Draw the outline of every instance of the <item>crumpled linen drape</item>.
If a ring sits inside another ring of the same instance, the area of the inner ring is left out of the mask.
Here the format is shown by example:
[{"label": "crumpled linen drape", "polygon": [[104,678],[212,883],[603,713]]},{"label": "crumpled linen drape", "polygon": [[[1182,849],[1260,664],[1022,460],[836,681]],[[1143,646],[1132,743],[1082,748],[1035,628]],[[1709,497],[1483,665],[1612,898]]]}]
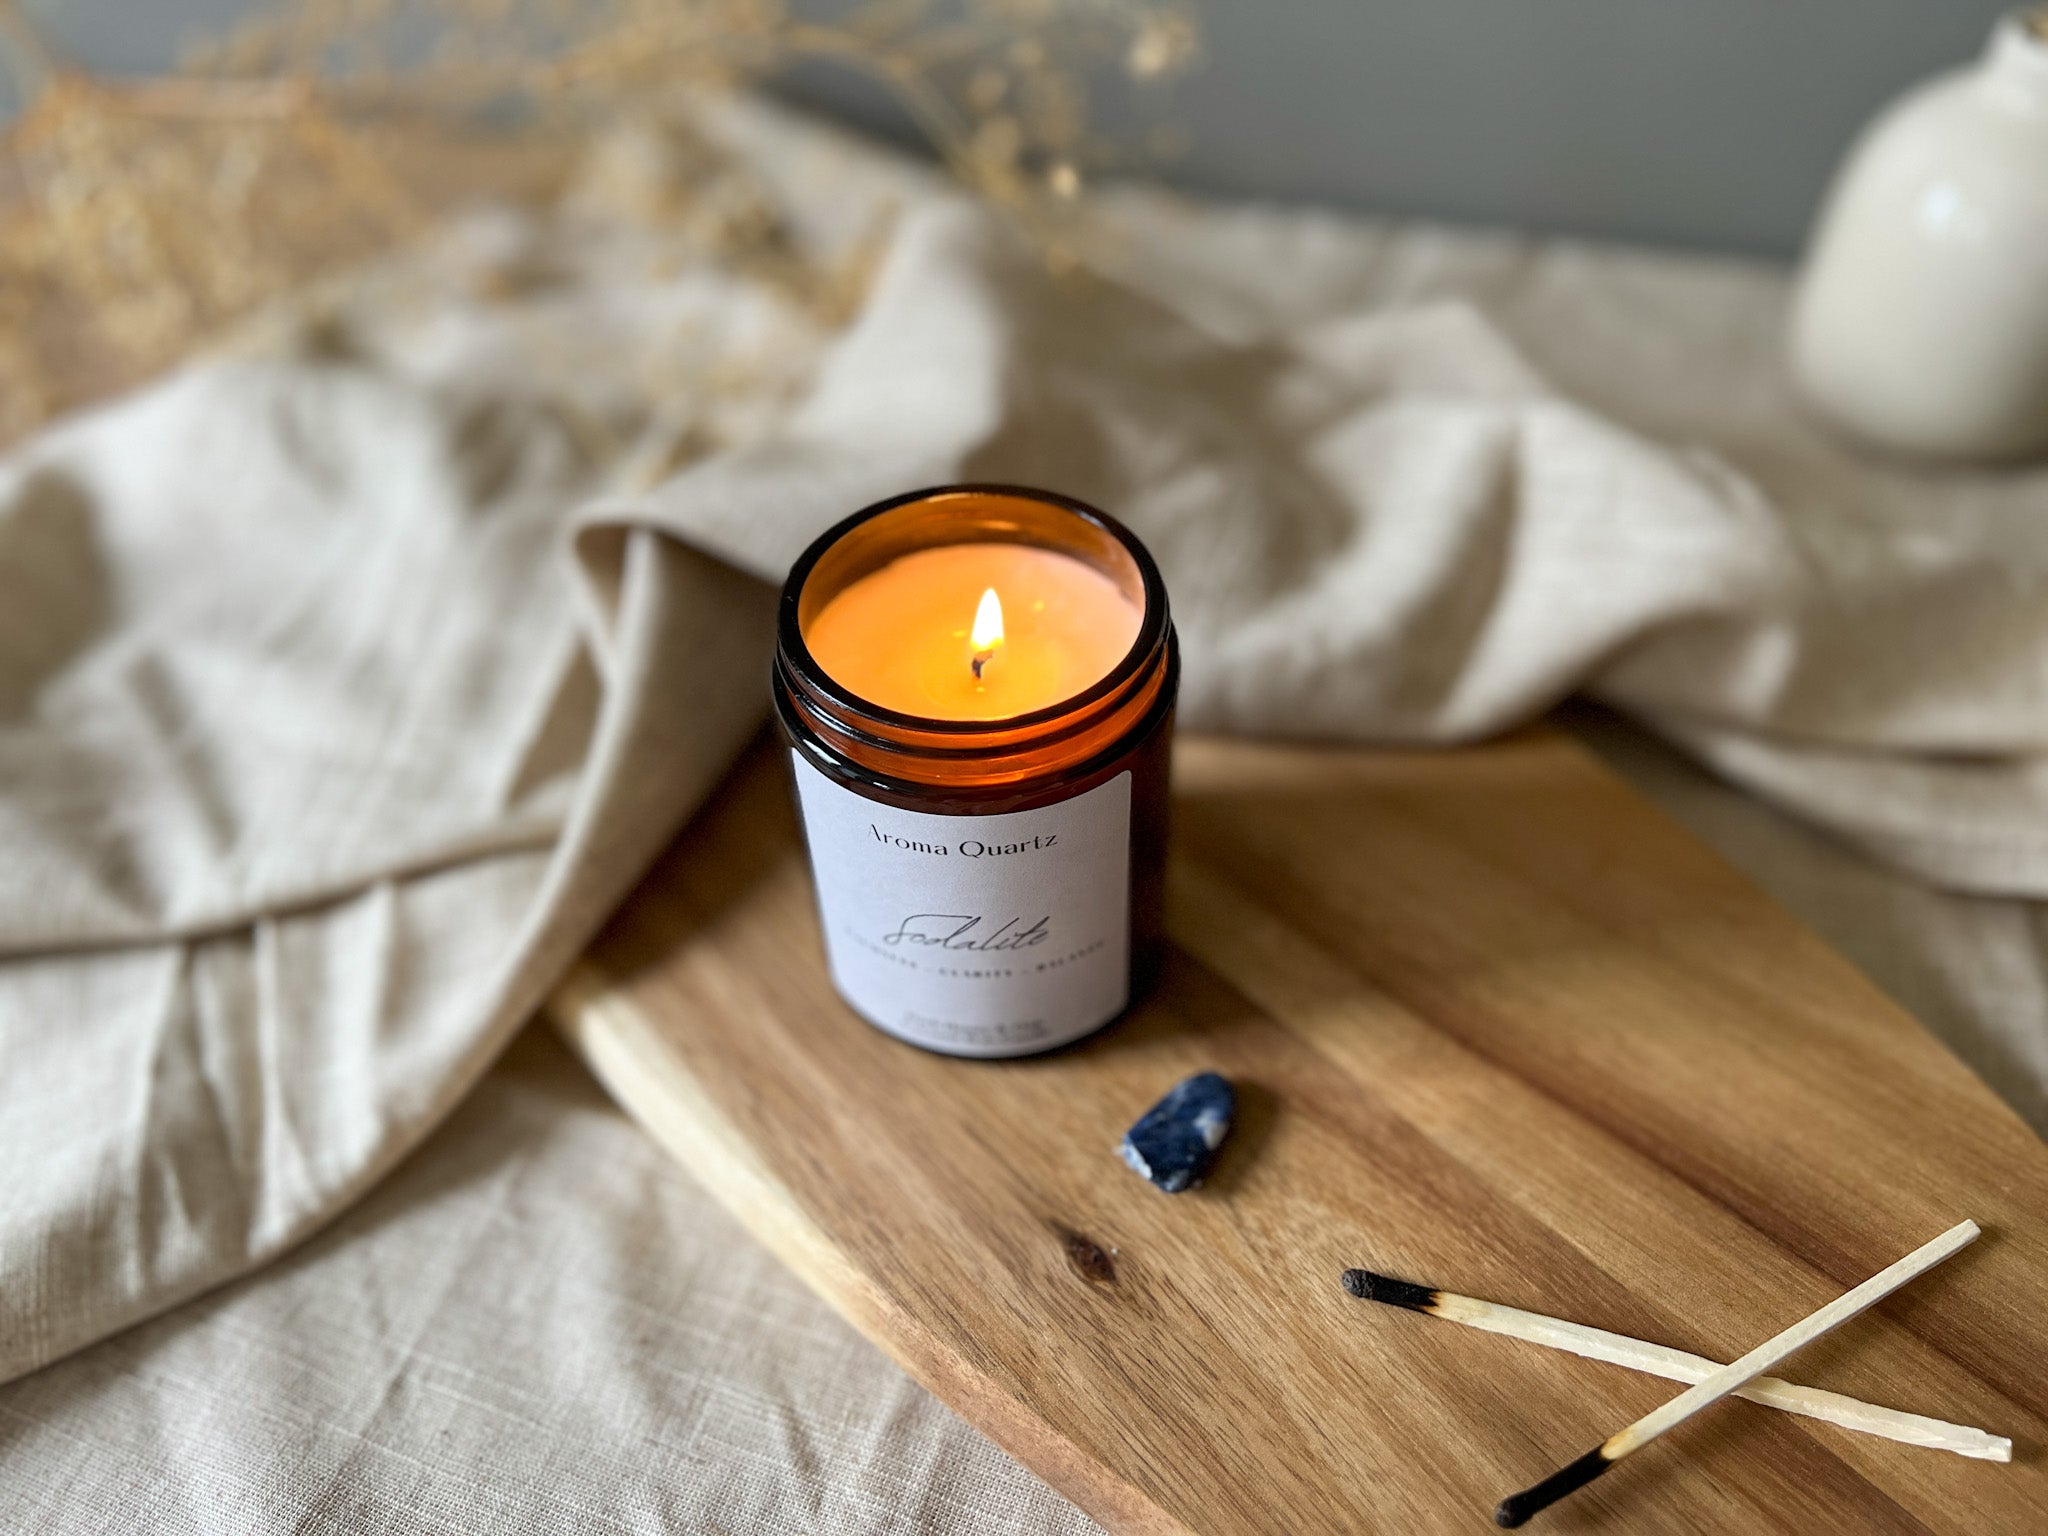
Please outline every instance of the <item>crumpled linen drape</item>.
[{"label": "crumpled linen drape", "polygon": [[[1114,509],[1159,555],[1185,643],[1188,726],[1357,740],[1458,741],[1499,729],[1585,690],[1640,717],[1729,777],[1930,883],[2035,898],[2048,887],[2048,472],[1917,471],[1858,458],[1795,413],[1776,366],[1783,283],[1768,270],[1111,194],[1096,201],[1083,270],[1055,276],[983,209],[834,133],[747,107],[711,120],[704,141],[772,186],[796,246],[840,256],[880,231],[880,259],[856,313],[840,328],[740,262],[664,261],[578,204],[545,221],[480,220],[335,311],[49,431],[0,466],[0,1169],[0,1380],[14,1376],[277,1254],[349,1203],[447,1113],[762,719],[772,582],[818,528],[871,500],[922,484],[973,478],[1048,484]],[[685,462],[652,491],[623,489],[649,463]]]}]

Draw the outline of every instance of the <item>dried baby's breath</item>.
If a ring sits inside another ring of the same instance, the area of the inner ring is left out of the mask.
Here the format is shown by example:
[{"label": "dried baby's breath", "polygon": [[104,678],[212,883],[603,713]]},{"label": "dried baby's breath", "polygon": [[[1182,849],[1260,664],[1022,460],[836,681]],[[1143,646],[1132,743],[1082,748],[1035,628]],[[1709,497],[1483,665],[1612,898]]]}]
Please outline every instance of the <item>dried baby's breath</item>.
[{"label": "dried baby's breath", "polygon": [[[0,140],[0,436],[11,439],[61,409],[159,369],[229,322],[417,234],[457,197],[549,198],[600,127],[672,113],[678,100],[747,86],[803,60],[825,60],[867,73],[892,91],[958,177],[1036,231],[1057,261],[1061,210],[1096,165],[1116,163],[1115,145],[1090,131],[1095,92],[1111,79],[1137,87],[1184,69],[1197,45],[1184,0],[875,0],[828,24],[793,15],[779,0],[290,0],[195,51],[179,74],[141,79],[97,76],[70,65],[48,47],[17,0],[0,0],[0,37],[24,109]],[[722,176],[684,179],[687,200],[702,186],[716,203],[642,211],[681,224],[827,312],[851,306],[846,272],[811,270],[769,236],[768,203]]]}]

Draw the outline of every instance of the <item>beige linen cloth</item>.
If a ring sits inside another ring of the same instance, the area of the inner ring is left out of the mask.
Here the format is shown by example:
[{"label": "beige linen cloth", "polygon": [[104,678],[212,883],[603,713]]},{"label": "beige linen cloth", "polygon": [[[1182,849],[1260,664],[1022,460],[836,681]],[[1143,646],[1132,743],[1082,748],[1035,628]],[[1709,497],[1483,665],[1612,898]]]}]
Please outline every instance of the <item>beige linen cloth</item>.
[{"label": "beige linen cloth", "polygon": [[[468,220],[442,245],[250,345],[44,435],[0,468],[0,1319],[0,1380],[23,1374],[285,1251],[357,1199],[452,1111],[612,904],[763,717],[770,583],[816,530],[863,503],[919,484],[974,477],[1051,484],[1115,509],[1161,557],[1186,646],[1185,722],[1197,727],[1367,740],[1466,740],[1588,692],[1783,808],[1999,923],[1998,977],[1894,976],[1930,1013],[1972,1017],[1970,987],[1999,987],[2009,1027],[1951,1037],[2040,1126],[2048,1076],[2035,909],[2048,880],[2048,473],[1915,473],[1851,455],[1796,414],[1777,370],[1782,281],[1758,269],[1115,193],[1092,204],[1082,268],[1056,277],[982,209],[838,136],[747,107],[665,140],[623,140],[558,218]],[[419,1369],[384,1337],[463,1315],[528,1321],[515,1348],[565,1348],[562,1295],[471,1298],[520,1271],[487,1214],[437,1234],[433,1190],[342,1248],[330,1233],[294,1269],[374,1277],[338,1326],[387,1377],[367,1396],[334,1389],[362,1438]],[[767,180],[780,242],[821,262],[875,268],[848,320],[707,244],[649,234],[665,177],[720,196]],[[1004,1489],[983,1520],[872,1504],[787,1529],[1044,1529],[1077,1519],[941,1414],[918,1444],[961,1436],[960,1486]],[[213,1374],[238,1334],[218,1299],[186,1335],[153,1324],[106,1358]],[[651,1269],[690,1250],[683,1233],[615,1249],[604,1318],[662,1311]],[[314,1468],[307,1528],[381,1528],[348,1465]],[[745,1489],[666,1511],[650,1476],[648,1520],[747,1522]],[[818,1471],[880,1464],[789,1432],[787,1454]],[[562,1208],[603,1158],[534,1173]],[[526,1511],[534,1530],[580,1523],[574,1509]],[[628,1407],[614,1432],[667,1443]],[[0,1425],[50,1422],[0,1397]],[[520,1528],[467,1512],[456,1529]]]}]

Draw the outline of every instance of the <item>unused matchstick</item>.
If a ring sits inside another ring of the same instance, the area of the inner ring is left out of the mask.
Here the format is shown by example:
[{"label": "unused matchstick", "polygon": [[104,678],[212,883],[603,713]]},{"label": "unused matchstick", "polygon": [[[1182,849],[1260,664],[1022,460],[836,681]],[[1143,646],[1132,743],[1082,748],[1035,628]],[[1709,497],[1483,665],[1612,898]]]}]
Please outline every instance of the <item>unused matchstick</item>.
[{"label": "unused matchstick", "polygon": [[1980,1230],[1975,1222],[1966,1220],[1729,1364],[1538,1483],[1501,1501],[1494,1514],[1497,1525],[1517,1528],[1536,1513],[1603,1474],[1609,1467],[1725,1396],[1741,1388],[1802,1347],[1854,1317],[1975,1240]]},{"label": "unused matchstick", "polygon": [[[1341,1276],[1344,1288],[1354,1296],[1412,1310],[1476,1328],[1692,1385],[1723,1369],[1720,1362],[1673,1348],[1459,1294],[1425,1287],[1362,1269],[1350,1269]],[[1789,1383],[1768,1376],[1755,1379],[1734,1394],[1767,1406],[1867,1434],[1980,1459],[2010,1462],[2012,1441],[1983,1430],[1870,1404],[1839,1394]]]}]

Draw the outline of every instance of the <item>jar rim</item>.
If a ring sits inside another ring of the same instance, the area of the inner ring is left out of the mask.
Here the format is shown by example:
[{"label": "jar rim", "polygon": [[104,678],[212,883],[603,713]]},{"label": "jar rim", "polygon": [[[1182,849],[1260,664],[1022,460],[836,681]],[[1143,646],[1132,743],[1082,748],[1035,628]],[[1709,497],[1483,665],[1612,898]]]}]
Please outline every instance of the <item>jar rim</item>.
[{"label": "jar rim", "polygon": [[[1034,731],[1085,712],[1124,689],[1148,665],[1168,633],[1167,593],[1159,569],[1143,543],[1119,520],[1078,498],[1040,488],[1001,482],[961,482],[921,488],[871,504],[830,526],[806,548],[789,570],[779,602],[776,646],[785,663],[802,677],[805,687],[855,718],[900,731],[969,742]],[[958,495],[982,495],[1038,503],[1068,511],[1106,534],[1121,547],[1137,571],[1144,598],[1137,635],[1119,661],[1088,687],[1056,703],[1027,713],[992,719],[960,720],[922,716],[885,707],[844,687],[812,654],[802,632],[800,597],[813,571],[824,555],[857,527],[914,503]]]}]

